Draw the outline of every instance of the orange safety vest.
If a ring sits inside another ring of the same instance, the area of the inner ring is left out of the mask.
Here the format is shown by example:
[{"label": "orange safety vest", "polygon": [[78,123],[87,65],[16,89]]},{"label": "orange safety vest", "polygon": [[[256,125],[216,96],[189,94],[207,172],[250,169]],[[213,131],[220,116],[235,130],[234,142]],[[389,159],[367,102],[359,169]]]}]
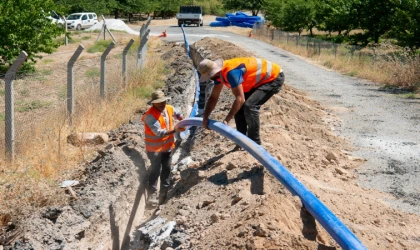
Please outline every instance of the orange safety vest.
[{"label": "orange safety vest", "polygon": [[257,58],[236,58],[232,59],[223,61],[223,67],[220,74],[222,83],[229,88],[231,88],[230,84],[227,79],[228,72],[236,68],[242,64],[245,64],[246,71],[243,76],[243,80],[245,80],[241,83],[244,92],[249,92],[253,88],[255,88],[261,85],[272,81],[277,78],[277,77],[281,71],[281,67],[274,63],[263,59]]},{"label": "orange safety vest", "polygon": [[162,129],[173,130],[173,122],[174,108],[170,105],[166,105],[167,112],[169,121],[169,129],[167,126],[165,120],[161,114],[160,111],[153,107],[153,106],[143,115],[142,120],[144,122],[146,151],[151,152],[165,152],[175,147],[174,134],[169,135],[162,137],[155,135],[145,122],[145,118],[147,115],[151,115],[157,120],[158,120]]}]

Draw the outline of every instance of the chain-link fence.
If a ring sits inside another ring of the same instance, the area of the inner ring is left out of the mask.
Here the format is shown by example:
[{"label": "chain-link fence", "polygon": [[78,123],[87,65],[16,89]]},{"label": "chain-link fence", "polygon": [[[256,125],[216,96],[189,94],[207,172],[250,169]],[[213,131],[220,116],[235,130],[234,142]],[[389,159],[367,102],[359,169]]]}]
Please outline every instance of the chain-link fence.
[{"label": "chain-link fence", "polygon": [[380,83],[410,90],[414,90],[419,88],[418,83],[420,79],[420,74],[417,69],[420,65],[420,55],[416,54],[412,49],[396,46],[390,43],[382,43],[378,45],[364,46],[341,44],[327,41],[313,37],[300,35],[295,33],[290,33],[260,25],[254,25],[253,29],[251,33],[254,37],[285,49],[293,53],[313,58],[319,59],[325,66],[340,70],[352,76],[360,76]]},{"label": "chain-link fence", "polygon": [[275,29],[271,29],[267,26],[254,26],[252,33],[257,37],[262,38],[271,42],[283,45],[287,45],[295,47],[300,50],[304,50],[310,55],[331,55],[335,57],[339,56],[353,58],[357,57],[363,60],[370,60],[370,63],[374,61],[376,52],[374,48],[366,48],[361,46],[353,45],[347,45],[335,43],[312,37],[308,36],[303,36],[296,34],[294,34]]},{"label": "chain-link fence", "polygon": [[[0,157],[7,161],[18,159],[33,147],[41,148],[45,147],[45,154],[49,154],[55,150],[60,155],[60,145],[62,138],[61,130],[56,128],[68,129],[69,125],[80,122],[85,115],[92,111],[95,106],[99,106],[118,98],[127,90],[131,78],[138,74],[145,65],[150,19],[140,30],[140,36],[136,40],[132,39],[121,46],[119,51],[113,52],[116,43],[110,42],[104,53],[87,53],[81,44],[75,51],[46,55],[37,63],[35,72],[19,70],[26,57],[24,52],[6,74],[0,77],[0,81],[4,79],[4,89],[0,91],[0,119],[4,122],[0,122]],[[45,143],[46,137],[57,137],[48,139],[57,141],[57,147],[51,148],[51,144]],[[89,119],[84,119],[83,123],[89,123]]]}]

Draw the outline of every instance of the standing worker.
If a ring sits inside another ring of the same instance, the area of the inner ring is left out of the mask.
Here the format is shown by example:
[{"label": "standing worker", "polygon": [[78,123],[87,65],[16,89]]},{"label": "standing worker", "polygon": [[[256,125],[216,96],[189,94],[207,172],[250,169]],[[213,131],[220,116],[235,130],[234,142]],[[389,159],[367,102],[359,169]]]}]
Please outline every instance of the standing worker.
[{"label": "standing worker", "polygon": [[[235,118],[236,127],[238,131],[247,136],[261,146],[259,110],[261,106],[269,100],[274,94],[279,93],[284,82],[284,74],[280,66],[272,62],[258,58],[234,58],[229,60],[225,60],[219,59],[215,61],[204,59],[197,68],[201,75],[200,82],[206,82],[210,79],[214,81],[214,87],[208,100],[203,115],[203,126],[208,129],[208,117],[214,109],[218,101],[219,96],[224,85],[231,89],[235,99],[229,112],[223,122],[227,125],[232,118]],[[239,149],[238,145],[235,149]]]},{"label": "standing worker", "polygon": [[[168,189],[170,184],[170,176],[172,156],[172,151],[175,147],[175,142],[174,135],[175,133],[173,117],[180,121],[184,117],[172,106],[166,103],[170,98],[165,96],[163,92],[159,90],[152,92],[152,99],[150,102],[152,105],[147,112],[143,115],[142,120],[144,122],[145,134],[145,142],[147,155],[151,163],[151,168],[149,173],[148,186],[147,192],[148,190],[147,204],[154,205],[163,204],[167,198]],[[160,175],[160,187],[159,198],[157,194],[157,183]],[[181,127],[179,130],[182,131]]]}]

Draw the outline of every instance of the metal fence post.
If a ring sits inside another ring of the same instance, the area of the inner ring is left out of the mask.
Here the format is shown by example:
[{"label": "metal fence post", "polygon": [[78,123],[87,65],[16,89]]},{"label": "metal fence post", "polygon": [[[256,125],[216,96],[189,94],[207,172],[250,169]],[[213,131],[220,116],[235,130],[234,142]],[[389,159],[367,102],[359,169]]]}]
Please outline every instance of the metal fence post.
[{"label": "metal fence post", "polygon": [[333,44],[334,48],[334,54],[336,60],[337,54],[337,46],[334,42]]},{"label": "metal fence post", "polygon": [[306,48],[308,52],[309,50],[309,45],[311,38],[310,36],[308,39],[307,37],[307,41],[306,45],[307,43]]},{"label": "metal fence post", "polygon": [[145,31],[145,26],[146,28],[145,24],[143,24],[140,30],[139,35],[140,44],[138,48],[137,57],[137,68],[140,68],[141,62],[142,49],[141,44],[141,40],[143,39]]},{"label": "metal fence post", "polygon": [[319,53],[318,53],[320,56],[321,52],[321,41],[318,41],[318,49]]},{"label": "metal fence post", "polygon": [[9,162],[13,162],[15,154],[14,145],[15,140],[14,125],[14,99],[13,84],[13,80],[18,70],[24,62],[28,56],[26,52],[22,51],[19,56],[14,62],[7,72],[5,76],[5,141],[6,157]]},{"label": "metal fence post", "polygon": [[274,31],[275,31],[273,28],[271,36],[271,40],[274,41],[274,35],[275,37],[274,33],[275,35]]},{"label": "metal fence post", "polygon": [[286,44],[288,44],[289,38],[289,33],[286,33]]},{"label": "metal fence post", "polygon": [[299,36],[300,35],[296,36],[296,47],[298,47],[299,40]]},{"label": "metal fence post", "polygon": [[123,86],[124,90],[126,90],[127,74],[126,70],[127,68],[127,54],[130,48],[134,42],[134,41],[135,40],[131,39],[123,51],[123,57],[122,68]]},{"label": "metal fence post", "polygon": [[69,122],[70,125],[72,125],[72,120],[74,112],[74,65],[80,55],[83,52],[84,48],[81,44],[79,46],[73,55],[70,59],[68,63],[67,70],[67,107]]},{"label": "metal fence post", "polygon": [[105,81],[106,73],[106,58],[108,54],[109,54],[111,50],[115,45],[114,41],[113,43],[112,41],[110,44],[104,52],[101,57],[101,71],[100,90],[100,94],[102,98],[105,98],[106,90],[106,79]]},{"label": "metal fence post", "polygon": [[63,18],[63,19],[65,23],[64,22],[65,30],[65,46],[69,45],[68,44],[68,40],[67,31],[68,33],[67,21],[64,15]]},{"label": "metal fence post", "polygon": [[138,50],[139,52],[139,57],[138,61],[137,66],[138,69],[143,68],[145,60],[145,56],[146,54],[145,49],[148,39],[148,37],[150,30],[147,30],[147,32],[145,32],[145,34],[142,38],[140,42],[140,45]]}]

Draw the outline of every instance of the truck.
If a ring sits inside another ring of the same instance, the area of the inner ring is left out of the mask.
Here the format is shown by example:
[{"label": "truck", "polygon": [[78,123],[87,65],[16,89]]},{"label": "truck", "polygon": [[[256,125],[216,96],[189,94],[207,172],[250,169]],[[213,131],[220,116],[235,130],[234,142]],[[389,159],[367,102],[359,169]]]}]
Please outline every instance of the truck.
[{"label": "truck", "polygon": [[187,25],[191,25],[195,24],[197,27],[202,26],[203,26],[203,21],[202,10],[201,6],[194,6],[190,5],[188,6],[180,6],[180,11],[176,15],[177,20],[178,18],[178,26],[181,26],[182,24]]}]

